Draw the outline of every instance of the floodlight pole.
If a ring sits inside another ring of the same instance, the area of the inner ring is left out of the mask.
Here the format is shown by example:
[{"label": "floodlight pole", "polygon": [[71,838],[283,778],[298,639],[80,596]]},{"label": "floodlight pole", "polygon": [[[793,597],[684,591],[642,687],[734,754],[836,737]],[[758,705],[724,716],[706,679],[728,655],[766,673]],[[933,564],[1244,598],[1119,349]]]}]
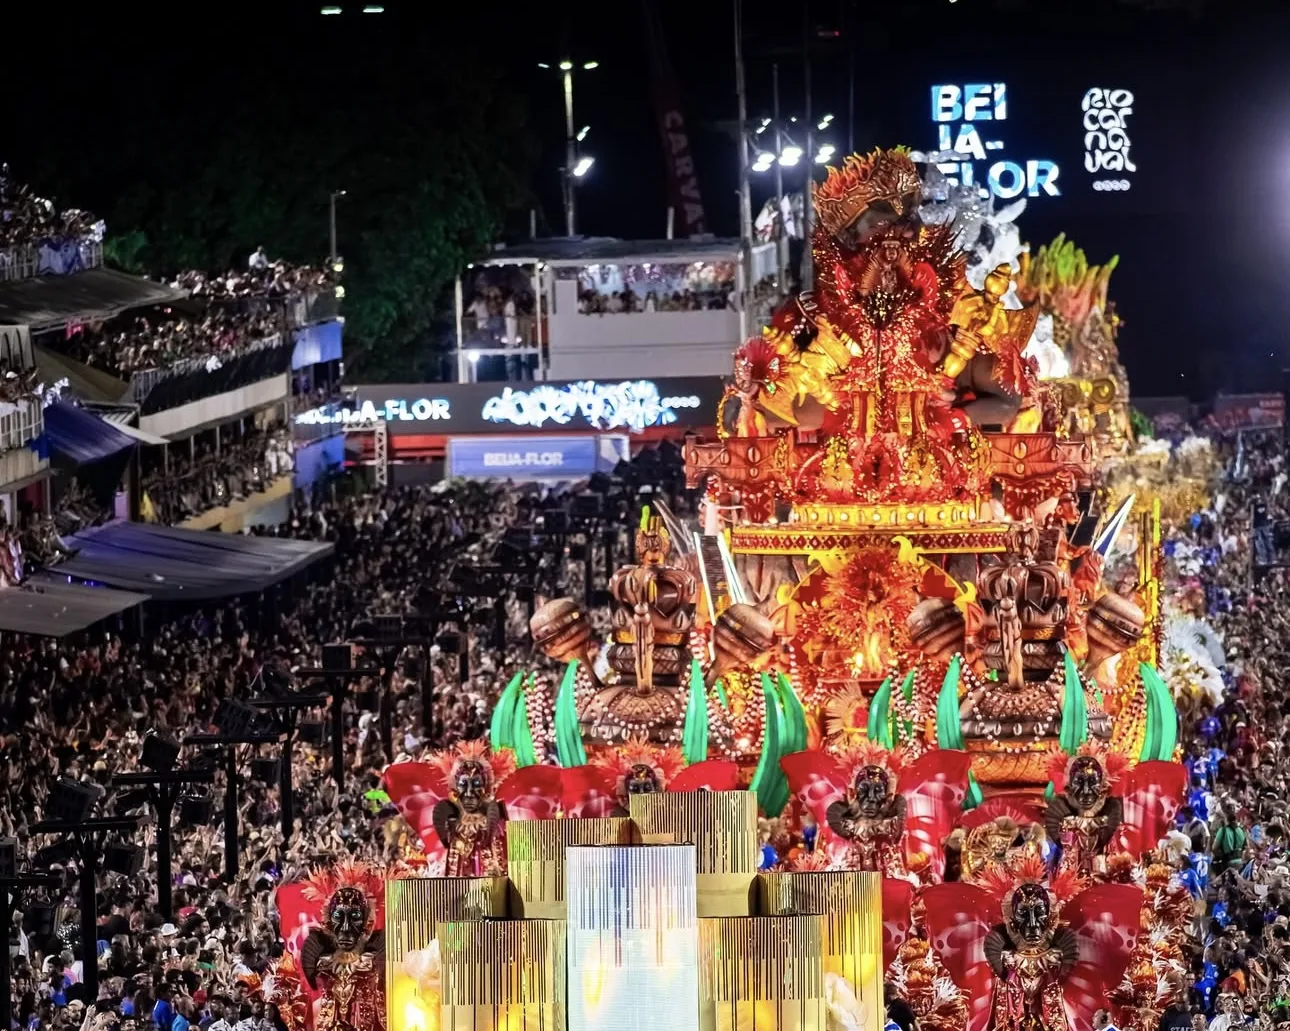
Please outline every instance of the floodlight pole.
[{"label": "floodlight pole", "polygon": [[182,786],[194,784],[211,784],[214,778],[211,770],[173,770],[165,772],[148,771],[113,775],[111,783],[115,786],[145,786],[156,815],[158,871],[158,895],[161,912],[167,921],[173,920],[172,884],[172,815]]},{"label": "floodlight pole", "polygon": [[245,735],[238,737],[213,734],[194,734],[185,738],[185,744],[197,746],[224,747],[225,774],[224,811],[224,881],[232,884],[237,878],[240,863],[239,848],[239,805],[240,783],[237,750],[240,745],[255,745],[273,743],[279,739],[273,735]]},{"label": "floodlight pole", "polygon": [[12,972],[9,942],[12,926],[12,914],[24,888],[34,887],[58,887],[61,879],[55,874],[15,874],[11,876],[0,876],[0,946],[0,1001],[0,1029],[12,1028]]},{"label": "floodlight pole", "polygon": [[[94,817],[75,822],[48,820],[38,822],[31,829],[31,834],[54,834],[71,836],[76,843],[80,853],[79,875],[83,969],[82,975],[86,998],[96,1001],[98,997],[98,965],[95,953],[97,938],[97,877],[102,849],[102,840],[108,833],[138,831],[139,817]],[[8,950],[7,938],[3,947]]]},{"label": "floodlight pole", "polygon": [[254,699],[249,702],[251,707],[272,713],[278,724],[278,740],[281,746],[280,767],[280,795],[281,825],[284,850],[288,847],[294,832],[293,778],[292,763],[295,732],[300,711],[311,708],[320,708],[328,703],[329,699],[327,695],[293,695],[286,698]]}]

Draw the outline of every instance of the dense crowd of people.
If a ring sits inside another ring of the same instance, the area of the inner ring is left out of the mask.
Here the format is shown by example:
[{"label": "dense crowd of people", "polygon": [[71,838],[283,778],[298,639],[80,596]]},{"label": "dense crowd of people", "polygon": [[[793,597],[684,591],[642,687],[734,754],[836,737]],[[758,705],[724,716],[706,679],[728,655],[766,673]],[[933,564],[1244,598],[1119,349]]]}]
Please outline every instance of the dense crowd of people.
[{"label": "dense crowd of people", "polygon": [[64,243],[71,243],[74,247],[84,240],[102,240],[103,223],[88,212],[73,208],[59,210],[51,200],[38,196],[27,186],[14,180],[6,164],[0,167],[0,272],[7,272],[10,265],[24,257],[19,252],[40,250],[45,247],[61,248]]},{"label": "dense crowd of people", "polygon": [[294,447],[290,431],[283,426],[266,430],[257,430],[235,440],[225,440],[185,452],[182,447],[171,447],[168,458],[146,473],[143,480],[145,519],[169,525],[179,524],[214,507],[223,507],[262,491],[277,479],[292,473]]},{"label": "dense crowd of people", "polygon": [[280,261],[270,263],[214,275],[198,271],[182,272],[171,285],[187,292],[194,303],[137,314],[126,315],[105,322],[80,326],[69,332],[61,349],[75,359],[123,378],[145,370],[166,369],[185,363],[213,368],[283,334],[287,327],[284,301],[315,291],[335,290],[335,274],[325,269],[293,265]]},{"label": "dense crowd of people", "polygon": [[[178,736],[209,724],[222,698],[247,696],[272,671],[319,665],[321,643],[345,639],[374,612],[433,617],[466,649],[466,662],[443,635],[435,646],[392,649],[381,657],[395,701],[389,752],[370,712],[375,682],[356,684],[357,722],[349,729],[350,772],[343,792],[330,779],[324,753],[306,738],[295,751],[296,829],[290,846],[283,845],[276,787],[251,781],[243,794],[241,874],[225,880],[219,827],[176,827],[175,914],[168,922],[158,909],[154,849],[137,876],[104,875],[97,943],[80,943],[75,902],[76,859],[63,856],[45,864],[64,880],[50,899],[64,904],[50,923],[29,920],[15,937],[14,1018],[21,1031],[94,1026],[105,1031],[185,1031],[192,1023],[222,1031],[268,1031],[269,1019],[241,978],[264,971],[282,948],[274,923],[273,888],[298,876],[319,856],[351,855],[385,863],[398,853],[401,822],[369,795],[385,762],[419,754],[430,744],[419,713],[423,679],[435,687],[434,745],[482,735],[499,685],[532,658],[525,643],[526,601],[512,586],[496,585],[492,598],[474,598],[455,571],[488,562],[512,526],[534,524],[536,515],[565,499],[498,486],[462,484],[342,494],[295,512],[278,534],[333,542],[335,565],[272,613],[244,599],[173,613],[145,636],[110,633],[80,644],[14,639],[0,649],[0,833],[25,843],[57,776],[105,783],[111,772],[136,767],[143,737],[150,729]],[[1269,526],[1290,512],[1281,498],[1289,471],[1279,437],[1245,437],[1238,450],[1229,445],[1212,506],[1170,532],[1166,550],[1170,595],[1216,625],[1227,647],[1226,689],[1217,707],[1186,708],[1182,736],[1193,779],[1177,828],[1193,852],[1198,921],[1187,995],[1167,1011],[1160,1027],[1271,1027],[1290,1021],[1290,705],[1278,685],[1290,651],[1290,584],[1283,569],[1251,570],[1254,501],[1266,508]],[[78,989],[87,955],[100,968],[104,997],[96,1008]],[[582,564],[555,559],[551,588],[580,589],[568,576]]]}]

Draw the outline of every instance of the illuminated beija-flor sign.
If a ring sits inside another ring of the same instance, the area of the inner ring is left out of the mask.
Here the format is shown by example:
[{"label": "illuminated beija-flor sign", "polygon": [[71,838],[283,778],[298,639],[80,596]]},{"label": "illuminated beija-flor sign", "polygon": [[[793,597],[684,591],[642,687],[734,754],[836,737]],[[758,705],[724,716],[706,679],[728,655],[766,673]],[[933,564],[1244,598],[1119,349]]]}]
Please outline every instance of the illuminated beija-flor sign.
[{"label": "illuminated beija-flor sign", "polygon": [[1023,162],[1007,159],[998,154],[1006,146],[1001,139],[982,139],[982,128],[1008,119],[1006,83],[970,83],[965,85],[947,84],[931,86],[931,117],[938,130],[938,151],[962,154],[961,160],[938,163],[937,167],[952,182],[978,186],[1001,199],[1060,195],[1058,165],[1051,160],[1029,159]]},{"label": "illuminated beija-flor sign", "polygon": [[384,421],[391,424],[445,424],[446,432],[489,432],[495,425],[531,429],[564,427],[601,430],[627,429],[634,432],[677,423],[679,410],[696,410],[704,407],[704,400],[694,392],[696,380],[679,380],[682,390],[666,396],[655,381],[637,380],[607,383],[589,380],[567,383],[530,385],[528,389],[500,388],[486,384],[464,384],[442,387],[442,397],[417,396],[409,390],[401,397],[382,396],[381,388],[359,388],[360,398],[352,407],[328,406],[307,411],[295,416],[297,425],[334,425],[356,428]]},{"label": "illuminated beija-flor sign", "polygon": [[639,431],[649,427],[668,425],[677,421],[676,408],[694,409],[702,405],[699,396],[663,397],[654,382],[642,380],[605,384],[587,380],[560,386],[538,385],[527,391],[505,388],[501,395],[489,399],[484,406],[482,416],[489,421],[538,429],[549,424],[556,426],[569,424],[579,414],[593,428],[607,430],[624,428]]}]

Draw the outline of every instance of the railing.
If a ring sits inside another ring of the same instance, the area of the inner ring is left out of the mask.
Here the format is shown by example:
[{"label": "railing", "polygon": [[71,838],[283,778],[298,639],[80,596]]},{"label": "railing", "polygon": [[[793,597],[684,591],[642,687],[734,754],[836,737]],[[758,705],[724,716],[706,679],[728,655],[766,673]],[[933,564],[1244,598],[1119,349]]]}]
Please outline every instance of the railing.
[{"label": "railing", "polygon": [[37,245],[18,245],[0,249],[0,281],[16,281],[48,275],[66,275],[81,271],[100,267],[102,263],[102,246],[101,241],[52,238]]},{"label": "railing", "polygon": [[537,319],[530,315],[506,317],[498,315],[481,319],[471,315],[467,315],[462,318],[463,349],[534,348],[538,347]]},{"label": "railing", "polygon": [[337,318],[340,312],[340,304],[335,292],[335,287],[313,289],[293,296],[286,301],[286,315],[289,328],[299,328]]},{"label": "railing", "polygon": [[43,433],[43,408],[40,398],[25,398],[14,405],[4,404],[0,416],[0,454],[26,445]]},{"label": "railing", "polygon": [[158,384],[170,379],[201,372],[214,373],[225,365],[255,352],[280,347],[284,341],[280,333],[270,337],[262,338],[252,342],[249,346],[229,356],[210,355],[181,359],[166,367],[140,370],[130,376],[130,400],[140,405]]}]

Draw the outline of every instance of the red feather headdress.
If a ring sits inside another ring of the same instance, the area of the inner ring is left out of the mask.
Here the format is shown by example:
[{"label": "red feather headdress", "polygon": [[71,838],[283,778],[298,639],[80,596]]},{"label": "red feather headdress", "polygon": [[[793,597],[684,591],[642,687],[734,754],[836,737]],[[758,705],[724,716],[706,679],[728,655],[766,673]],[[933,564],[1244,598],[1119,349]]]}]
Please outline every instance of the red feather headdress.
[{"label": "red feather headdress", "polygon": [[907,758],[903,752],[889,750],[874,742],[866,740],[840,748],[835,754],[844,775],[844,784],[848,789],[854,784],[857,774],[866,766],[876,766],[888,773],[890,791],[895,792],[899,776],[907,764]]},{"label": "red feather headdress", "polygon": [[1122,776],[1131,764],[1126,757],[1109,749],[1102,741],[1090,741],[1080,745],[1075,754],[1071,755],[1061,752],[1055,753],[1049,763],[1048,774],[1056,792],[1061,793],[1065,788],[1072,763],[1078,758],[1088,757],[1096,760],[1104,771],[1107,793],[1111,794]]},{"label": "red feather headdress", "polygon": [[625,782],[635,766],[645,766],[652,770],[659,784],[659,791],[666,791],[669,785],[685,766],[684,756],[679,748],[658,748],[641,741],[629,740],[594,757],[592,762],[614,780],[615,789],[620,796],[625,793]]},{"label": "red feather headdress", "polygon": [[1011,908],[1012,898],[1018,888],[1025,884],[1038,884],[1047,890],[1054,919],[1059,915],[1061,907],[1082,890],[1085,885],[1082,879],[1070,871],[1061,871],[1049,879],[1047,866],[1038,856],[1027,856],[1006,868],[993,867],[982,874],[977,883],[996,899],[1006,917]]},{"label": "red feather headdress", "polygon": [[450,790],[463,764],[472,763],[480,765],[491,776],[491,785],[495,787],[516,769],[515,755],[509,749],[492,753],[487,742],[482,740],[461,741],[453,748],[434,753],[427,761],[440,771]]},{"label": "red feather headdress", "polygon": [[309,901],[325,904],[341,888],[357,888],[373,903],[373,913],[375,909],[375,902],[384,895],[384,881],[380,874],[362,862],[346,859],[330,867],[314,869],[303,883],[301,894]]}]

